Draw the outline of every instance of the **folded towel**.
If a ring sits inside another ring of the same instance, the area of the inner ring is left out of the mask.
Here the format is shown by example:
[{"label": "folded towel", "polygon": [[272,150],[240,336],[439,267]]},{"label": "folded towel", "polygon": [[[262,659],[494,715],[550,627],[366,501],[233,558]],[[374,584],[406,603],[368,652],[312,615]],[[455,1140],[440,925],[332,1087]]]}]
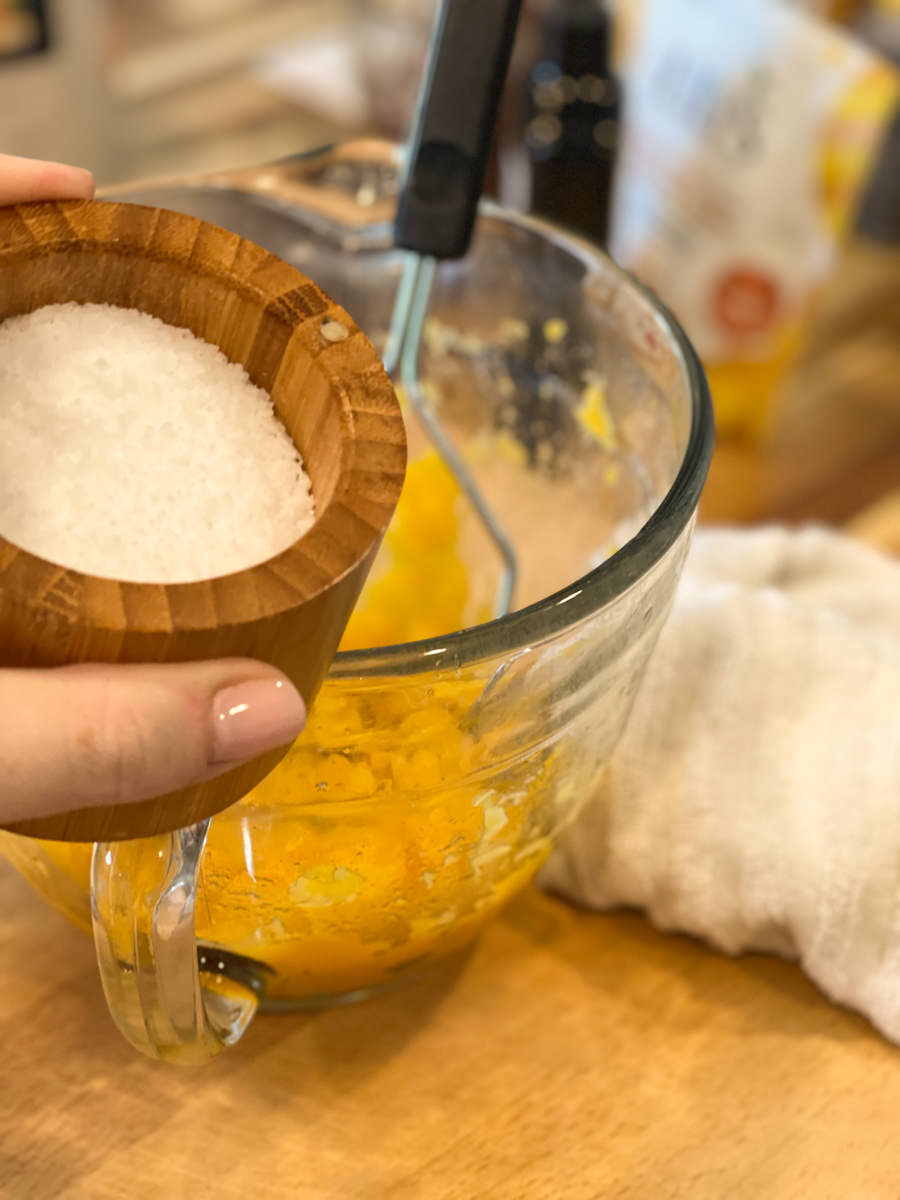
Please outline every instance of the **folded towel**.
[{"label": "folded towel", "polygon": [[774,527],[750,531],[698,531],[674,608],[644,679],[625,735],[609,767],[601,790],[571,827],[541,875],[544,886],[593,909],[638,906],[662,929],[688,932],[731,954],[758,949],[794,958],[830,998],[864,1013],[883,1034],[900,1044],[900,564],[840,535],[816,527],[797,532]]}]

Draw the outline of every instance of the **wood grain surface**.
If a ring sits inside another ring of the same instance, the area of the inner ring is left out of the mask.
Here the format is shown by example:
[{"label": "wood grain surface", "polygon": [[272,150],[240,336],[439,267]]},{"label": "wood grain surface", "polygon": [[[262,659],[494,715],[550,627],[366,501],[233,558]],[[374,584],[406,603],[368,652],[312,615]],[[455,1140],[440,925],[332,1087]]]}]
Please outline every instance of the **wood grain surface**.
[{"label": "wood grain surface", "polygon": [[[244,365],[252,381],[267,391],[302,456],[312,484],[317,516],[311,529],[286,551],[259,565],[218,579],[175,585],[125,583],[60,568],[0,538],[0,661],[4,665],[51,665],[87,661],[182,661],[218,657],[251,657],[276,664],[311,702],[328,668],[399,496],[405,465],[405,431],[397,399],[376,351],[350,317],[299,271],[237,235],[185,215],[130,204],[99,202],[27,205],[0,211],[0,320],[52,303],[91,302],[138,308],[220,347],[230,360]],[[202,784],[141,804],[95,808],[10,825],[17,832],[65,840],[90,841],[142,836],[188,824],[231,805],[264,777],[285,753],[281,749]]]},{"label": "wood grain surface", "polygon": [[[762,956],[727,959],[688,939],[657,934],[638,914],[591,915],[530,891],[491,926],[468,959],[402,991],[350,1008],[312,1015],[261,1016],[242,1044],[202,1071],[180,1072],[141,1060],[121,1041],[105,1011],[89,941],[41,903],[8,867],[0,867],[0,1196],[18,1200],[118,1200],[122,1197],[322,1200],[895,1200],[900,1194],[900,1152],[894,1105],[900,1106],[900,1054],[858,1017],[832,1006],[792,965]],[[846,301],[845,328],[806,361],[785,402],[786,423],[771,444],[756,449],[719,447],[705,504],[707,519],[734,521],[779,518],[864,522],[867,508],[900,486],[900,341],[890,332],[900,280],[891,257],[862,246],[849,259],[834,301]],[[805,406],[814,429],[797,415]]]},{"label": "wood grain surface", "polygon": [[860,1019],[834,1008],[791,966],[765,957],[723,958],[688,940],[656,934],[638,915],[587,915],[536,892],[522,897],[490,928],[469,958],[391,996],[322,1014],[262,1016],[240,1045],[205,1068],[178,1071],[141,1059],[120,1039],[105,1011],[89,940],[32,899],[24,882],[0,877],[0,905],[7,916],[0,939],[0,1032],[3,1117],[0,1121],[0,1195],[18,1200],[176,1198],[230,1200],[668,1200],[893,1200],[898,1194],[900,1155],[893,1105],[900,1102],[900,1053],[877,1038]]}]

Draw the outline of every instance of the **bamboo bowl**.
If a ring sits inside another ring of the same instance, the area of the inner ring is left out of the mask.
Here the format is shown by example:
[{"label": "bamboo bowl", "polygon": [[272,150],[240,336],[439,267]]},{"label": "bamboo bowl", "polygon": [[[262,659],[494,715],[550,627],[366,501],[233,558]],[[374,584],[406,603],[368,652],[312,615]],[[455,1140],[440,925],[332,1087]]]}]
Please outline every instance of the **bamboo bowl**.
[{"label": "bamboo bowl", "polygon": [[[50,666],[89,661],[138,663],[244,656],[265,660],[283,670],[310,704],[322,682],[401,492],[406,458],[404,425],[397,399],[377,353],[349,316],[304,275],[254,244],[220,228],[175,212],[122,203],[75,202],[26,205],[0,211],[0,320],[56,302],[95,302],[135,308],[192,331],[244,366],[254,384],[266,389],[305,462],[316,506],[316,522],[294,545],[266,562],[231,575],[187,584],[140,584],[82,574],[30,554],[0,537],[0,666]],[[211,780],[156,799],[114,807],[96,807],[9,825],[15,833],[80,842],[142,837],[189,824],[227,808],[254,787],[284,756],[282,748]]]}]

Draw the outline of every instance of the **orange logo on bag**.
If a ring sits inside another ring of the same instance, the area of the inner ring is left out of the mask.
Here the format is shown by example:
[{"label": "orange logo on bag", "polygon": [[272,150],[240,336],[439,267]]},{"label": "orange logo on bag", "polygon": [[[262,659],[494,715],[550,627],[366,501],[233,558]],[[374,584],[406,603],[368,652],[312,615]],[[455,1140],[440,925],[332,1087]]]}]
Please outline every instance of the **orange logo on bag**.
[{"label": "orange logo on bag", "polygon": [[718,323],[734,334],[755,334],[766,330],[773,322],[779,307],[779,293],[775,280],[769,275],[751,268],[740,268],[725,275],[716,286],[714,297],[714,314]]}]

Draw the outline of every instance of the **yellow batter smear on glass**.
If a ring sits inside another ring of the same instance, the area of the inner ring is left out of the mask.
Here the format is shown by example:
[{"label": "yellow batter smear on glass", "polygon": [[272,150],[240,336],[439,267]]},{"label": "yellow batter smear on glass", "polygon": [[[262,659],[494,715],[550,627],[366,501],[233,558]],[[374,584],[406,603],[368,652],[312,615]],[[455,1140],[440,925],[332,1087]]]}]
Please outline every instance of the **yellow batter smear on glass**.
[{"label": "yellow batter smear on glass", "polygon": [[602,378],[591,374],[587,378],[578,406],[574,410],[574,414],[584,432],[595,441],[608,450],[617,448],[617,441],[614,421],[607,404],[605,387]]}]

